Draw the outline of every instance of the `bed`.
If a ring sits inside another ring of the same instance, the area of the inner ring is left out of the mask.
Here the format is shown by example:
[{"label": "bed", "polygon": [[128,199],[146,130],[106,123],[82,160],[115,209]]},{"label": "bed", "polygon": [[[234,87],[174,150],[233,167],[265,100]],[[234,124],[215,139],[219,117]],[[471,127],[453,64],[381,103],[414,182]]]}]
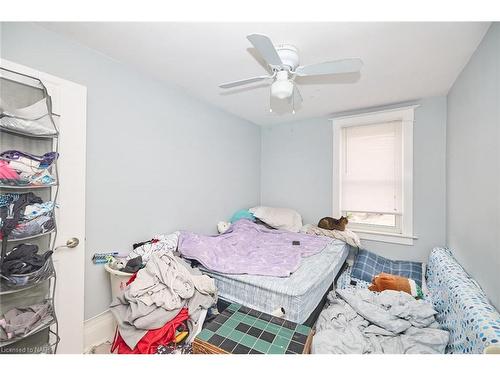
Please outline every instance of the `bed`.
[{"label": "bed", "polygon": [[288,277],[259,276],[251,275],[233,275],[217,273],[200,266],[202,272],[213,278],[218,289],[218,296],[228,302],[235,302],[263,312],[270,313],[280,308],[284,309],[286,319],[297,323],[305,323],[321,303],[327,293],[331,288],[336,277],[342,269],[349,253],[349,245],[339,240],[331,240],[320,253],[303,258],[298,269]]}]

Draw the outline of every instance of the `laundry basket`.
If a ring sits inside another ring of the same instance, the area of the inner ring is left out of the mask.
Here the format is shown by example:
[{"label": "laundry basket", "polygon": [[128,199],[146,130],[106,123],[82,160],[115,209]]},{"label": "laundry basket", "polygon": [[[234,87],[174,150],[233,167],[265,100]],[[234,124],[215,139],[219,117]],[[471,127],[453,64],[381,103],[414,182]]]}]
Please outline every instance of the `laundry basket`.
[{"label": "laundry basket", "polygon": [[109,264],[104,265],[105,270],[109,273],[112,297],[112,301],[113,300],[124,291],[123,290],[126,286],[126,284],[130,278],[131,278],[132,274],[123,272],[115,269],[111,268]]}]

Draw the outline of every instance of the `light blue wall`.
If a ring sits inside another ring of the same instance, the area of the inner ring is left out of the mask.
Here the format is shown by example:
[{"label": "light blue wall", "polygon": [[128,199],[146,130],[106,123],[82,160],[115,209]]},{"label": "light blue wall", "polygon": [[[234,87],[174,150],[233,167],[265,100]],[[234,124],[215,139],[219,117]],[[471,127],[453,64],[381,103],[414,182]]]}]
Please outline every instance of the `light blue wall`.
[{"label": "light blue wall", "polygon": [[461,73],[448,95],[447,164],[447,241],[449,246],[453,248],[458,259],[465,268],[479,283],[497,308],[500,307],[500,173],[500,23],[494,23],[468,63]]},{"label": "light blue wall", "polygon": [[4,23],[1,42],[1,53],[4,58],[88,86],[86,226],[85,317],[89,318],[105,310],[110,302],[109,284],[102,266],[93,265],[89,259],[94,252],[116,249],[130,250],[132,243],[147,239],[156,234],[181,229],[215,233],[217,221],[227,219],[237,209],[258,204],[260,195],[260,127],[228,114],[189,96],[179,89],[152,79],[101,54],[33,24],[25,23]]},{"label": "light blue wall", "polygon": [[[157,234],[181,228],[214,233],[216,221],[227,218],[235,209],[258,204],[293,207],[302,214],[305,222],[314,222],[332,212],[332,127],[327,117],[272,126],[260,130],[257,126],[228,114],[189,96],[182,90],[157,81],[103,55],[33,24],[2,23],[0,51],[2,57],[85,85],[88,89],[87,154],[87,242],[85,316],[89,318],[104,310],[109,302],[108,282],[102,267],[91,264],[90,257],[93,252],[111,249],[130,249],[130,244]],[[414,232],[419,238],[413,246],[366,242],[368,248],[391,258],[425,260],[431,248],[446,243],[454,248],[461,263],[479,282],[496,305],[500,306],[498,271],[500,267],[499,232],[499,146],[500,27],[495,23],[445,99],[441,97],[419,100],[414,131]]]},{"label": "light blue wall", "polygon": [[[326,118],[314,119],[267,127],[262,130],[262,155],[261,196],[262,204],[289,207],[296,209],[303,215],[304,222],[316,224],[320,218],[332,215],[332,191],[333,179],[332,174],[333,162],[332,123]],[[415,113],[414,138],[414,234],[420,238],[415,241],[413,246],[398,245],[371,241],[363,241],[366,248],[393,259],[404,259],[425,261],[432,247],[445,245],[445,153],[446,131],[446,97],[435,97],[418,101],[411,104],[420,104]],[[378,110],[395,106],[387,106],[369,109]]]}]

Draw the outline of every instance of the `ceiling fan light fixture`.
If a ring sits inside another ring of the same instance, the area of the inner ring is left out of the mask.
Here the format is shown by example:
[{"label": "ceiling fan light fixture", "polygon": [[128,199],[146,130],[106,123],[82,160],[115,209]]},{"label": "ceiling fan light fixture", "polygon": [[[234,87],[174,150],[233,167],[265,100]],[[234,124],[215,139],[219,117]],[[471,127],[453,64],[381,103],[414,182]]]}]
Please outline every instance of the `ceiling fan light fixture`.
[{"label": "ceiling fan light fixture", "polygon": [[305,65],[299,65],[299,56],[298,49],[292,45],[286,44],[281,44],[275,45],[268,36],[254,33],[246,36],[248,40],[252,45],[267,65],[268,71],[272,74],[265,76],[253,77],[236,81],[229,82],[219,85],[219,88],[228,89],[247,84],[268,80],[272,80],[270,96],[270,105],[269,112],[273,112],[271,106],[273,97],[281,100],[287,99],[291,102],[292,110],[292,114],[295,114],[295,105],[303,102],[303,98],[295,81],[295,77],[325,76],[335,74],[359,73],[363,65],[361,58],[348,58]]},{"label": "ceiling fan light fixture", "polygon": [[279,71],[277,74],[276,81],[272,84],[271,89],[271,95],[279,99],[284,99],[289,97],[292,95],[294,87],[292,81],[288,79],[288,71]]}]

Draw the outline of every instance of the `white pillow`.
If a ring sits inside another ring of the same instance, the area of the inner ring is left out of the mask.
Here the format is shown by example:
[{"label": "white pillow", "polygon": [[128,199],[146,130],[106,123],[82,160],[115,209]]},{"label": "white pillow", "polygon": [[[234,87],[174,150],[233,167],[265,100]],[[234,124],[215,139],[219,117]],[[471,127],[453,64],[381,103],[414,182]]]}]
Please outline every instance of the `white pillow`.
[{"label": "white pillow", "polygon": [[269,225],[274,228],[279,229],[287,230],[293,232],[299,232],[302,226],[302,219],[300,214],[296,211],[291,209],[285,208],[280,208],[260,206],[257,206],[250,209],[249,210],[254,216]]}]

